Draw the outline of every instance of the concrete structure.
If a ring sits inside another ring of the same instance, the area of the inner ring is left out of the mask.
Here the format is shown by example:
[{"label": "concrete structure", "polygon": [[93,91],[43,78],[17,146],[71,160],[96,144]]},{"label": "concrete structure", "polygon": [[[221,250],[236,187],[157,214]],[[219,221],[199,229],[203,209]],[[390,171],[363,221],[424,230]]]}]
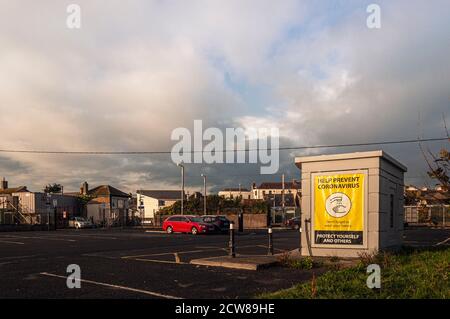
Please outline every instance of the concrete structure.
[{"label": "concrete structure", "polygon": [[218,192],[218,195],[228,199],[232,199],[241,197],[243,199],[251,199],[252,194],[251,191],[245,188],[226,188]]},{"label": "concrete structure", "polygon": [[154,223],[155,214],[159,212],[160,209],[173,205],[177,201],[181,199],[180,197],[181,191],[179,190],[137,190],[137,199],[138,211],[140,211],[141,217],[143,223]]},{"label": "concrete structure", "polygon": [[361,253],[368,253],[388,249],[397,249],[402,245],[403,225],[403,205],[404,173],[408,169],[383,151],[361,152],[296,158],[295,163],[301,171],[302,181],[302,216],[301,255],[357,257]]}]

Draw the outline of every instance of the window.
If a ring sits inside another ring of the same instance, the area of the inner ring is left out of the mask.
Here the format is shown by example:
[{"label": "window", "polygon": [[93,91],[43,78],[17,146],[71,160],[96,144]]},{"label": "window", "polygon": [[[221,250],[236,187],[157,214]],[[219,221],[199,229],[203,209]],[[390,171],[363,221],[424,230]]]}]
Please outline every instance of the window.
[{"label": "window", "polygon": [[390,194],[390,227],[393,228],[394,226],[394,195],[392,194]]},{"label": "window", "polygon": [[165,206],[165,201],[163,200],[158,200],[158,206]]}]

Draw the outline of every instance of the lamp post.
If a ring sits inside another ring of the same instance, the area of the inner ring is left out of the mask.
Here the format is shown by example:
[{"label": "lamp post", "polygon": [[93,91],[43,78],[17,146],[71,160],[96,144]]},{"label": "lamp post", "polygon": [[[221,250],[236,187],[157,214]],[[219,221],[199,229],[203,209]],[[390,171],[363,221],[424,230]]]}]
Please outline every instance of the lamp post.
[{"label": "lamp post", "polygon": [[206,176],[205,174],[201,174],[201,177],[203,177],[204,189],[204,215],[206,215],[207,211],[207,199],[206,182]]},{"label": "lamp post", "polygon": [[185,214],[184,213],[184,183],[185,185],[184,178],[184,166],[181,161],[180,163],[176,164],[181,168],[181,182],[182,186],[181,193],[181,215]]}]

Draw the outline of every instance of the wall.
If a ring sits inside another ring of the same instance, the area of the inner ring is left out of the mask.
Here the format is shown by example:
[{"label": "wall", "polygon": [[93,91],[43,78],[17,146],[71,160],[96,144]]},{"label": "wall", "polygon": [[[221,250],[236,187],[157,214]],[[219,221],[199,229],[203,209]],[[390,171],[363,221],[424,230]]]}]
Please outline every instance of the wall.
[{"label": "wall", "polygon": [[[256,229],[267,228],[267,214],[245,214],[244,212],[244,220],[243,218],[244,229]],[[238,216],[239,215],[230,213],[231,214],[224,214],[229,220],[234,222],[235,226],[235,229],[238,229]]]},{"label": "wall", "polygon": [[146,219],[151,219],[155,218],[155,214],[161,209],[172,205],[177,201],[175,200],[164,200],[164,204],[163,206],[159,206],[159,200],[155,198],[139,194],[137,194],[137,200],[138,212],[142,212],[139,208],[141,202],[142,200],[144,208],[142,210],[144,214],[143,218]]},{"label": "wall", "polygon": [[[33,219],[33,223],[40,223],[47,220],[47,216],[49,212],[53,214],[54,212],[53,200],[57,201],[56,209],[57,215],[62,219],[63,212],[66,212],[67,216],[78,216],[81,212],[81,207],[77,197],[59,194],[51,194],[47,201],[47,194],[39,192],[19,192],[12,195],[18,197],[20,208],[24,214],[28,214],[35,215]],[[49,201],[50,205],[46,205]]]}]

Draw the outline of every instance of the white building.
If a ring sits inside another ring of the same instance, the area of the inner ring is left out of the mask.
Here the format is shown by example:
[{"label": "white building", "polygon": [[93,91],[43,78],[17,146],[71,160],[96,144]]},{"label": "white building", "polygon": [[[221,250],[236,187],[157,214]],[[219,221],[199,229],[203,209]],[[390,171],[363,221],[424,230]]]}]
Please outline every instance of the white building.
[{"label": "white building", "polygon": [[[274,195],[282,194],[283,190],[283,183],[279,182],[265,182],[257,186],[253,183],[251,193],[253,199],[265,199]],[[293,181],[291,182],[284,182],[284,195],[291,194],[295,197],[297,193],[301,194],[301,183]]]},{"label": "white building", "polygon": [[173,205],[177,201],[181,199],[181,190],[137,190],[137,202],[138,210],[141,214],[141,217],[144,223],[150,223],[154,218],[156,213],[158,213],[160,209]]},{"label": "white building", "polygon": [[240,197],[243,199],[251,199],[252,192],[250,190],[243,188],[226,188],[218,192],[218,195],[223,197],[225,198],[232,199]]}]

